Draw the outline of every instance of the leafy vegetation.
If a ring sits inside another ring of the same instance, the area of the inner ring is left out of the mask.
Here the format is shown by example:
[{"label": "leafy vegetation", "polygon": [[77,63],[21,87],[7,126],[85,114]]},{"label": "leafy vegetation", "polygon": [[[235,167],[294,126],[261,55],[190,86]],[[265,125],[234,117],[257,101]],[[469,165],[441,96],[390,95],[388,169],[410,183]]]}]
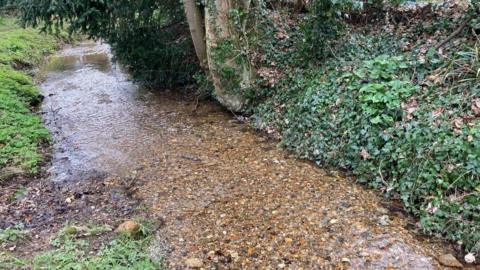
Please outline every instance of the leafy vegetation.
[{"label": "leafy vegetation", "polygon": [[[478,252],[480,248],[480,124],[478,120],[480,113],[479,40],[465,31],[460,38],[464,41],[440,53],[430,48],[436,44],[417,39],[433,28],[440,32],[452,27],[448,20],[440,18],[423,24],[420,28],[403,24],[396,25],[397,32],[392,31],[393,24],[380,30],[366,30],[369,26],[344,36],[319,65],[315,60],[299,65],[289,65],[290,69],[274,87],[258,91],[258,97],[263,97],[263,101],[252,105],[256,126],[263,130],[276,131],[282,139],[281,144],[303,158],[314,160],[321,166],[341,168],[351,172],[362,183],[382,191],[390,198],[401,200],[407,210],[420,218],[421,228],[424,233],[442,235],[456,241],[469,251]],[[293,59],[291,54],[281,54],[276,57],[280,62],[297,63],[302,61]],[[409,49],[403,48],[402,44],[409,44]],[[300,40],[305,37],[293,35]]]},{"label": "leafy vegetation", "polygon": [[0,41],[0,107],[1,111],[0,118],[0,168],[11,166],[19,168],[30,173],[38,173],[38,165],[42,160],[42,156],[38,150],[39,144],[48,140],[50,135],[44,127],[40,118],[32,112],[30,108],[41,100],[39,92],[31,77],[14,68],[27,68],[39,64],[45,54],[53,52],[57,43],[53,37],[44,36],[31,29],[22,29],[14,24],[13,19],[7,18],[0,27],[0,33],[2,37]]},{"label": "leafy vegetation", "polygon": [[64,27],[68,29],[70,33],[82,33],[94,38],[104,39],[112,45],[115,55],[132,73],[135,78],[149,85],[159,87],[166,87],[181,86],[193,81],[192,77],[200,69],[195,57],[191,40],[188,36],[188,28],[184,19],[182,7],[177,1],[158,1],[154,0],[134,1],[97,1],[71,0],[52,3],[52,0],[23,0],[18,3],[23,22],[28,26],[38,27],[47,32],[60,32]]},{"label": "leafy vegetation", "polygon": [[163,268],[161,259],[155,260],[150,258],[147,248],[152,239],[152,232],[150,226],[142,225],[140,234],[135,237],[119,236],[95,252],[91,252],[89,242],[83,238],[90,235],[99,235],[105,231],[105,226],[87,226],[85,232],[89,234],[78,235],[76,230],[72,232],[73,225],[66,225],[52,242],[53,250],[28,258],[17,258],[7,253],[0,253],[0,264],[7,269],[97,269],[150,269],[154,270]]},{"label": "leafy vegetation", "polygon": [[0,244],[4,243],[5,242],[15,242],[19,240],[24,238],[26,234],[26,232],[23,225],[21,224],[20,224],[13,227],[10,227],[3,230],[0,230]]}]

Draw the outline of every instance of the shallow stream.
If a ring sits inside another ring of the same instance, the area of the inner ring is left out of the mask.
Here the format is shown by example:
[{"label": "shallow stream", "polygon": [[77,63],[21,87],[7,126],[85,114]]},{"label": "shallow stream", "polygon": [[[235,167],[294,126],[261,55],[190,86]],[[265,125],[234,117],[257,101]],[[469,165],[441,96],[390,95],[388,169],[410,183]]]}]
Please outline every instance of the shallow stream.
[{"label": "shallow stream", "polygon": [[395,214],[384,208],[378,195],[355,184],[353,180],[329,175],[308,162],[300,161],[277,147],[275,142],[264,138],[213,103],[200,103],[196,111],[194,102],[188,102],[178,93],[171,91],[149,91],[133,83],[122,69],[112,61],[109,45],[86,42],[73,47],[66,48],[51,58],[43,70],[44,80],[41,86],[45,99],[42,109],[45,121],[55,140],[51,174],[55,182],[68,185],[91,179],[134,179],[136,188],[132,192],[143,202],[149,215],[162,226],[158,229],[156,241],[151,250],[152,256],[165,256],[171,269],[184,269],[188,258],[200,259],[206,269],[432,269],[440,267],[434,258],[441,251],[436,245],[420,240],[405,228],[409,221],[400,213]]}]

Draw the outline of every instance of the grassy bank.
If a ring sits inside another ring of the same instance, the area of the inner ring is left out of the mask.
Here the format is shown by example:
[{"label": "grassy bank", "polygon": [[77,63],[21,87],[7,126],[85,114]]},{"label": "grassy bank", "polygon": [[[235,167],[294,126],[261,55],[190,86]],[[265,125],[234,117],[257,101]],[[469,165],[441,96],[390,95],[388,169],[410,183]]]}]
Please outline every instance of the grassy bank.
[{"label": "grassy bank", "polygon": [[[260,71],[262,89],[257,92],[252,108],[256,126],[281,138],[281,144],[302,158],[313,160],[321,166],[339,168],[352,173],[358,181],[381,191],[388,197],[403,202],[405,209],[419,218],[418,229],[424,233],[447,237],[468,252],[479,252],[480,245],[480,41],[470,28],[466,28],[440,51],[434,47],[461,23],[460,19],[433,13],[419,14],[414,12],[398,16],[399,20],[363,25],[347,25],[346,33],[323,47],[324,51],[312,51],[304,46],[309,33],[301,32],[297,26],[279,21],[273,22],[285,38],[267,38],[274,42],[263,44],[268,61],[263,64],[269,67]],[[310,56],[319,54],[315,60]]]},{"label": "grassy bank", "polygon": [[0,105],[1,112],[0,117],[0,169],[4,178],[10,171],[29,173],[37,173],[39,164],[42,160],[42,156],[38,149],[41,143],[49,140],[49,133],[44,127],[39,116],[33,112],[34,108],[42,100],[38,89],[34,84],[32,78],[27,73],[41,62],[45,55],[54,52],[58,43],[54,37],[41,34],[36,30],[20,28],[12,18],[2,18],[0,22]]},{"label": "grassy bank", "polygon": [[[52,250],[26,258],[15,257],[7,252],[0,251],[0,269],[118,269],[127,269],[150,270],[162,269],[162,262],[161,258],[154,259],[150,258],[148,251],[149,246],[153,236],[151,225],[141,225],[139,231],[133,235],[122,234],[118,235],[114,235],[111,228],[107,226],[91,225],[67,224],[64,228],[60,230],[51,242]],[[16,242],[25,241],[27,233],[20,229],[10,229],[0,233],[0,244],[5,241]],[[108,243],[98,247],[99,238]],[[96,247],[93,242],[97,242]]]}]

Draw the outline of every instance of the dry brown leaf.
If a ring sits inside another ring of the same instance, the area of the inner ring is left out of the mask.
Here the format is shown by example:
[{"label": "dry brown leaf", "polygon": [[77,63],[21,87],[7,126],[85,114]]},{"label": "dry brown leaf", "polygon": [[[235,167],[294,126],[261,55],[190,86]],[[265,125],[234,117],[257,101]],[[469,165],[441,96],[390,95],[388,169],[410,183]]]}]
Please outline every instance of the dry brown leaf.
[{"label": "dry brown leaf", "polygon": [[362,149],[360,154],[363,159],[364,160],[368,160],[370,157],[370,155],[366,149],[362,148]]},{"label": "dry brown leaf", "polygon": [[461,118],[455,118],[453,121],[453,123],[454,127],[458,129],[462,128],[463,124],[463,119]]},{"label": "dry brown leaf", "polygon": [[476,99],[472,101],[471,109],[475,116],[480,116],[480,99]]},{"label": "dry brown leaf", "polygon": [[440,116],[445,110],[444,108],[438,108],[438,109],[432,112],[433,119],[434,118],[436,118]]}]

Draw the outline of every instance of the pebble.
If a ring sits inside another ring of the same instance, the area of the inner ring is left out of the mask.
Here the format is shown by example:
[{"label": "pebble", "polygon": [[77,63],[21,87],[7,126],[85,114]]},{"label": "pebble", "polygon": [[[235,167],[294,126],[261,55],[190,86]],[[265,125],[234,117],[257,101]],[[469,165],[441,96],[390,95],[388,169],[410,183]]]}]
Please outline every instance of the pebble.
[{"label": "pebble", "polygon": [[203,264],[202,260],[201,260],[197,258],[190,258],[186,260],[185,263],[188,266],[186,267],[195,268],[199,268],[203,267]]},{"label": "pebble", "polygon": [[450,267],[462,268],[464,266],[451,254],[444,254],[440,256],[439,256],[438,260],[442,265]]},{"label": "pebble", "polygon": [[140,226],[137,222],[129,220],[128,220],[119,225],[115,231],[119,233],[125,233],[123,234],[133,235],[139,232],[140,228]]},{"label": "pebble", "polygon": [[389,217],[388,215],[384,215],[380,217],[379,224],[383,226],[388,226],[390,223]]},{"label": "pebble", "polygon": [[476,260],[476,259],[473,253],[469,253],[465,255],[464,260],[468,263],[470,264],[475,262]]}]

